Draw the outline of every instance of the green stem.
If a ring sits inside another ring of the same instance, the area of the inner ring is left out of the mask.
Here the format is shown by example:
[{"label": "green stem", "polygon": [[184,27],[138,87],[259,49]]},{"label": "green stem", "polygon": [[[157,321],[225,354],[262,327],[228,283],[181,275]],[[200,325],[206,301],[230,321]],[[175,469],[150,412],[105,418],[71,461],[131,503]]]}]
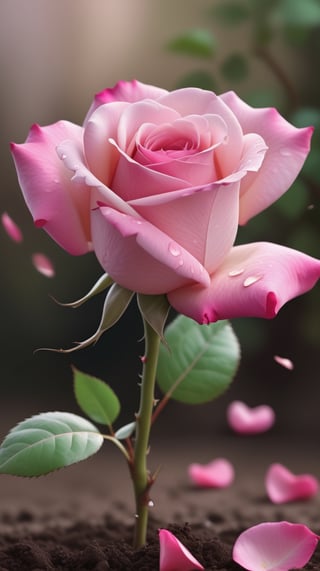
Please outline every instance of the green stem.
[{"label": "green stem", "polygon": [[134,540],[134,547],[138,548],[142,546],[146,543],[146,538],[148,519],[149,505],[149,490],[153,482],[147,468],[147,460],[151,422],[154,405],[154,393],[156,373],[159,351],[160,337],[146,321],[144,321],[145,341],[145,355],[141,385],[140,400],[139,410],[136,416],[136,433],[133,464],[132,471],[136,505],[136,520]]}]

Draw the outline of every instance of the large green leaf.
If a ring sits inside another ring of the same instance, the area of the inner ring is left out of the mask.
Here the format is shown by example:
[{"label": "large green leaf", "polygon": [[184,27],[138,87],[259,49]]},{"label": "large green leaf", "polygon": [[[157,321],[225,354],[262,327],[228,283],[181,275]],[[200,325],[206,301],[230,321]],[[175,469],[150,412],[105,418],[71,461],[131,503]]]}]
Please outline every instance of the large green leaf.
[{"label": "large green leaf", "polygon": [[230,324],[226,321],[221,321],[208,325],[200,325],[185,316],[178,316],[167,328],[165,333],[167,342],[169,346],[169,352],[164,346],[160,346],[160,352],[158,365],[157,378],[161,390],[172,398],[179,401],[192,404],[204,403],[215,398],[227,389],[237,369],[240,357],[240,350],[238,341]]},{"label": "large green leaf", "polygon": [[25,420],[17,425],[6,437],[0,447],[0,473],[29,477],[43,475],[63,467],[67,466],[85,459],[97,452],[100,448],[104,439],[95,426],[85,419],[73,414],[64,412],[51,412],[40,414]]},{"label": "large green leaf", "polygon": [[73,368],[74,378],[74,390],[77,402],[81,408],[93,421],[110,426],[115,420],[119,414],[120,410],[120,403],[118,398],[110,386],[103,381]]}]

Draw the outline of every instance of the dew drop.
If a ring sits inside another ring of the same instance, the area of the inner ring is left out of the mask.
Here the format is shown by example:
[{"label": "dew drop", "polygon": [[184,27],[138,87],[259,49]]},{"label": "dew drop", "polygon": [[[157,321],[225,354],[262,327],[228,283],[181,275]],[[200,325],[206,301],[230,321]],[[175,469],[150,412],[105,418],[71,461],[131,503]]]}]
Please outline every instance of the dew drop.
[{"label": "dew drop", "polygon": [[148,503],[148,507],[152,507],[150,508],[154,507],[154,503],[153,500],[149,500]]},{"label": "dew drop", "polygon": [[230,277],[234,277],[240,275],[244,272],[244,269],[242,268],[238,269],[236,269],[229,271],[228,276]]},{"label": "dew drop", "polygon": [[280,154],[281,155],[285,157],[287,157],[291,156],[291,151],[289,149],[283,148],[279,150]]},{"label": "dew drop", "polygon": [[170,253],[174,256],[179,256],[181,253],[181,251],[175,243],[171,242],[168,247]]},{"label": "dew drop", "polygon": [[67,158],[67,156],[64,152],[61,156],[61,157],[62,160],[66,160]]},{"label": "dew drop", "polygon": [[252,285],[261,279],[263,279],[262,278],[261,274],[260,276],[250,276],[245,279],[243,283],[244,288],[245,287],[248,287]]}]

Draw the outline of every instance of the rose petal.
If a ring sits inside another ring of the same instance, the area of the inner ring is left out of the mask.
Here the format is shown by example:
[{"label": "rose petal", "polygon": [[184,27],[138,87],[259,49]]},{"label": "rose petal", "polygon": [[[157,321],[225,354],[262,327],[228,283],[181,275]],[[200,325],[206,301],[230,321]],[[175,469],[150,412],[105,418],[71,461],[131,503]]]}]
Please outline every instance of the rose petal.
[{"label": "rose petal", "polygon": [[189,466],[188,473],[190,478],[193,483],[200,487],[222,488],[227,487],[234,481],[234,469],[231,463],[227,460],[223,458],[218,458],[205,465],[194,463]]},{"label": "rose petal", "polygon": [[244,180],[241,188],[240,211],[240,224],[244,224],[251,218],[266,208],[278,199],[291,185],[300,171],[310,148],[310,141],[313,129],[309,128],[298,129],[289,123],[273,108],[254,108],[249,106],[233,92],[228,92],[220,96],[237,117],[242,127],[244,133],[256,133],[262,136],[269,149],[266,154],[263,164],[257,174],[250,174]]},{"label": "rose petal", "polygon": [[274,423],[275,419],[275,415],[273,409],[267,405],[262,405],[257,407],[251,408],[241,401],[234,401],[227,407],[227,419],[230,426],[235,432],[242,434],[255,434],[264,432],[270,429]]},{"label": "rose petal", "polygon": [[294,365],[292,361],[290,359],[275,355],[274,358],[275,361],[279,364],[285,368],[289,370],[293,370],[294,369]]},{"label": "rose petal", "polygon": [[144,99],[157,99],[168,92],[165,89],[142,83],[136,80],[128,81],[121,80],[112,88],[107,88],[96,94],[92,104],[87,115],[86,120],[91,116],[95,109],[102,105],[115,101],[135,102]]},{"label": "rose petal", "polygon": [[107,207],[102,207],[93,211],[92,216],[92,231],[96,254],[102,266],[115,282],[130,290],[147,294],[163,294],[181,284],[193,281],[202,281],[202,283],[209,283],[209,275],[197,259],[196,259],[186,250],[161,231],[145,220],[128,215]]},{"label": "rose petal", "polygon": [[245,569],[249,571],[288,571],[294,568],[302,568],[310,559],[318,543],[319,537],[304,525],[291,523],[284,521],[280,522],[274,522],[262,523],[252,527],[243,532],[236,541],[233,548],[233,560]]},{"label": "rose petal", "polygon": [[20,243],[23,239],[22,231],[21,230],[9,215],[6,212],[2,214],[1,219],[2,224],[4,229],[9,237],[14,241],[18,243]]},{"label": "rose petal", "polygon": [[160,555],[160,571],[182,571],[203,570],[204,568],[199,562],[175,536],[170,531],[163,529],[159,529]]},{"label": "rose petal", "polygon": [[91,250],[90,221],[90,196],[87,187],[71,181],[71,175],[57,155],[56,148],[64,139],[72,139],[75,145],[82,153],[82,128],[67,121],[60,121],[54,124],[43,127],[35,125],[31,128],[25,144],[12,144],[11,148],[17,171],[20,185],[26,202],[37,227],[43,227],[46,231],[57,243],[71,254],[76,255],[83,254]]},{"label": "rose petal", "polygon": [[306,500],[316,495],[319,488],[318,480],[313,475],[307,474],[295,475],[284,466],[278,463],[273,463],[268,469],[265,480],[265,485],[269,499],[274,503],[278,504],[298,500]]},{"label": "rose petal", "polygon": [[263,317],[269,319],[274,317],[286,302],[298,296],[312,288],[320,277],[320,261],[298,251],[275,244],[266,242],[259,242],[234,247],[226,257],[224,261],[218,269],[211,277],[211,285],[206,288],[199,286],[188,286],[169,293],[168,298],[170,303],[177,311],[194,319],[200,323],[208,323],[222,319],[226,319],[238,317]]},{"label": "rose petal", "polygon": [[32,261],[34,266],[38,272],[47,277],[54,277],[55,273],[55,270],[53,265],[51,261],[48,257],[41,253],[35,253],[32,257]]}]

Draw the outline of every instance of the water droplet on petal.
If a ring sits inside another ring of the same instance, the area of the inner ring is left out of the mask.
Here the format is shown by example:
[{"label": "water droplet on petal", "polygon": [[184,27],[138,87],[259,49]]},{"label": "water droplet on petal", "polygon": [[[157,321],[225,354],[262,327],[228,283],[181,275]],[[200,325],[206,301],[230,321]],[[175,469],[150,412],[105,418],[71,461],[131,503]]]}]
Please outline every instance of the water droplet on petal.
[{"label": "water droplet on petal", "polygon": [[248,287],[252,285],[261,279],[262,279],[262,275],[258,276],[250,276],[245,279],[243,283],[244,288],[245,287]]},{"label": "water droplet on petal", "polygon": [[229,271],[228,276],[230,277],[234,277],[240,275],[244,272],[244,269],[242,268],[240,269],[236,269]]},{"label": "water droplet on petal", "polygon": [[171,242],[168,247],[169,252],[174,256],[179,256],[181,254],[181,250],[179,248],[175,243]]},{"label": "water droplet on petal", "polygon": [[153,500],[149,500],[148,503],[148,507],[154,507],[154,503]]},{"label": "water droplet on petal", "polygon": [[64,152],[62,155],[61,153],[61,159],[64,160],[68,157],[67,156]]},{"label": "water droplet on petal", "polygon": [[281,148],[283,149],[279,149],[281,150],[279,151],[282,156],[287,157],[291,156],[291,154],[292,154],[290,150],[286,148]]}]

